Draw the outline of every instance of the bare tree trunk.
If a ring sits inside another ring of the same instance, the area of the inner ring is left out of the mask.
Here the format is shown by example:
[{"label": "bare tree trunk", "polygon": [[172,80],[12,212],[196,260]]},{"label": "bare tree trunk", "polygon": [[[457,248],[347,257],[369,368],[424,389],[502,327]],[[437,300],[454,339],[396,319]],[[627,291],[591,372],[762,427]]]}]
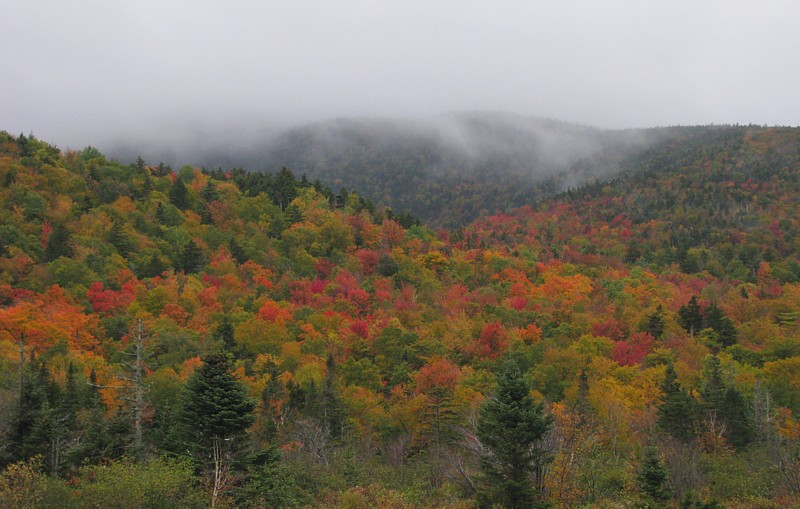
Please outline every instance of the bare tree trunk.
[{"label": "bare tree trunk", "polygon": [[225,450],[222,438],[214,438],[212,447],[213,461],[212,488],[211,508],[216,507],[220,497],[224,492],[230,479],[230,471],[231,467],[228,454]]}]

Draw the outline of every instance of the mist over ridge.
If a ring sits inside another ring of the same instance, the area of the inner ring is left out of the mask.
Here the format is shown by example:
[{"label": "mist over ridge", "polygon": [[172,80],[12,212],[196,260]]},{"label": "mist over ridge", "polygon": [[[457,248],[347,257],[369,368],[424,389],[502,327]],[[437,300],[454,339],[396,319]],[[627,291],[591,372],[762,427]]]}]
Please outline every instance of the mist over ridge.
[{"label": "mist over ridge", "polygon": [[[188,164],[209,169],[243,169],[275,173],[283,167],[329,186],[335,191],[343,187],[354,190],[377,204],[408,212],[433,225],[455,226],[478,216],[506,210],[590,181],[607,179],[624,171],[628,161],[652,146],[692,132],[719,129],[715,126],[612,130],[504,112],[464,111],[423,117],[400,118],[374,117],[337,118],[283,129],[269,128],[214,133],[212,128],[199,130],[169,144],[112,145],[109,154],[121,160],[132,160],[140,155],[150,163],[165,162],[175,166]],[[450,206],[467,200],[469,213],[449,214]]]}]

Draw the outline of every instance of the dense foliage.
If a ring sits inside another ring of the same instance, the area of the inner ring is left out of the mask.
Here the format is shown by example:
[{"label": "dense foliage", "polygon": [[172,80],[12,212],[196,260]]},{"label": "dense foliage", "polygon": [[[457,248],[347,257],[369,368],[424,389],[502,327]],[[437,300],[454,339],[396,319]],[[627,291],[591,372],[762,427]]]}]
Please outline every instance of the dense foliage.
[{"label": "dense foliage", "polygon": [[[631,507],[678,504],[688,507],[785,507],[800,504],[800,220],[800,130],[732,127],[708,129],[642,151],[624,178],[586,185],[506,214],[487,216],[456,230],[431,230],[406,215],[400,218],[347,190],[336,192],[285,169],[273,174],[215,171],[110,161],[93,148],[65,153],[32,136],[0,134],[0,431],[0,502],[9,506],[206,507],[472,507],[482,504],[550,503],[553,507]],[[524,466],[526,476],[515,478],[495,460],[507,455]],[[486,488],[492,478],[511,487],[501,493]]]}]

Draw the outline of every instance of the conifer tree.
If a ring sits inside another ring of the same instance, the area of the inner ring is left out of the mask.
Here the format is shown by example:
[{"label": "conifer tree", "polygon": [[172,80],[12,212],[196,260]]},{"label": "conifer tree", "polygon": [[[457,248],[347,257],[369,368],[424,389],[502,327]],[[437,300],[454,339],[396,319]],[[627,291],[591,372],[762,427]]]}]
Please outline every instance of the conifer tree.
[{"label": "conifer tree", "polygon": [[232,481],[231,470],[245,431],[254,421],[253,411],[256,405],[248,398],[246,387],[230,373],[230,364],[225,354],[213,354],[203,358],[203,363],[189,378],[182,399],[179,414],[180,432],[181,438],[187,449],[204,467],[212,487],[211,507],[214,507]]},{"label": "conifer tree", "polygon": [[43,261],[50,262],[55,260],[60,257],[71,257],[73,253],[71,234],[64,224],[56,224],[53,228],[43,254]]},{"label": "conifer tree", "polygon": [[720,407],[720,415],[726,424],[726,438],[729,444],[738,449],[742,449],[751,443],[755,436],[755,427],[753,421],[751,407],[749,403],[742,394],[733,386],[729,386],[726,391]]},{"label": "conifer tree", "polygon": [[496,394],[488,400],[479,414],[477,436],[488,452],[481,460],[481,467],[485,476],[484,489],[481,494],[482,502],[486,505],[498,504],[503,507],[515,508],[544,507],[543,492],[543,480],[546,467],[550,460],[548,452],[543,448],[541,441],[548,433],[552,424],[552,417],[545,415],[543,403],[535,403],[530,394],[530,387],[516,366],[509,365],[498,375],[498,388]]},{"label": "conifer tree", "polygon": [[214,331],[214,338],[222,342],[223,348],[227,351],[232,351],[235,345],[234,336],[235,331],[232,323],[227,315],[224,315],[221,322]]},{"label": "conifer tree", "polygon": [[680,324],[685,330],[691,334],[694,334],[702,330],[704,322],[702,311],[697,300],[696,296],[693,296],[687,305],[680,307],[678,314],[678,320]]},{"label": "conifer tree", "polygon": [[169,191],[168,196],[171,203],[180,210],[186,210],[189,206],[189,193],[183,181],[179,178],[175,178]]},{"label": "conifer tree", "polygon": [[706,413],[718,413],[722,405],[726,389],[724,381],[722,379],[721,367],[719,359],[716,355],[710,358],[703,383],[700,389],[700,395],[702,399],[703,407]]},{"label": "conifer tree", "polygon": [[722,310],[716,304],[712,304],[707,308],[705,315],[705,321],[704,326],[712,329],[717,333],[720,344],[724,347],[730,346],[736,343],[737,333],[735,326],[732,320],[726,316]]},{"label": "conifer tree", "polygon": [[117,251],[121,256],[126,257],[132,249],[131,243],[127,235],[124,230],[122,222],[117,220],[118,221],[114,221],[108,235],[108,241]]},{"label": "conifer tree", "polygon": [[247,262],[248,258],[242,246],[238,243],[234,237],[231,237],[229,241],[228,245],[231,255],[237,263],[241,264]]},{"label": "conifer tree", "polygon": [[641,466],[637,474],[637,480],[639,488],[658,507],[666,507],[666,503],[670,498],[669,481],[667,472],[659,456],[657,449],[649,446],[645,451]]},{"label": "conifer tree", "polygon": [[663,394],[662,401],[657,413],[657,422],[660,428],[665,432],[681,440],[687,441],[694,436],[695,408],[694,400],[679,384],[673,365],[667,365],[665,377],[660,387]]},{"label": "conifer tree", "polygon": [[660,304],[655,312],[648,316],[645,331],[650,333],[655,339],[660,339],[663,337],[665,330],[665,326],[662,306]]},{"label": "conifer tree", "polygon": [[203,257],[203,253],[197,245],[194,240],[190,240],[184,247],[180,254],[180,257],[178,261],[178,268],[186,273],[194,273],[201,269],[204,262]]}]

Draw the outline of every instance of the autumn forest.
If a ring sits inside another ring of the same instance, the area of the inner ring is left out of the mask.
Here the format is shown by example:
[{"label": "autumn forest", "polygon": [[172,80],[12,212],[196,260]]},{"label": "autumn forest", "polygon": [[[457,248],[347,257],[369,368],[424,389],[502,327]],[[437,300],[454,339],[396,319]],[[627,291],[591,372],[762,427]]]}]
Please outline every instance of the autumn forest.
[{"label": "autumn forest", "polygon": [[452,187],[453,204],[434,203],[438,192],[414,181],[416,197],[429,205],[422,220],[413,208],[392,210],[360,188],[283,168],[268,172],[112,160],[93,147],[63,151],[34,136],[0,132],[0,503],[3,507],[224,507],[425,508],[522,507],[587,508],[591,507],[778,508],[800,505],[800,128],[724,126],[681,131],[615,165],[615,173],[573,184],[551,179],[526,188],[498,183],[492,190],[493,209],[480,185]]}]

